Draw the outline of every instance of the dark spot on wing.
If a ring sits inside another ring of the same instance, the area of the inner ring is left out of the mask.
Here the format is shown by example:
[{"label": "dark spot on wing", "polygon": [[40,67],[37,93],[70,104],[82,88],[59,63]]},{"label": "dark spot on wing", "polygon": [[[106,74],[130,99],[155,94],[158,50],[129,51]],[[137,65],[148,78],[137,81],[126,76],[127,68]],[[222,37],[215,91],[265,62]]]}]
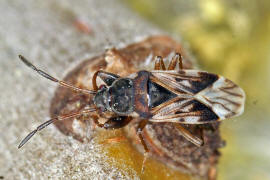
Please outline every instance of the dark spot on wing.
[{"label": "dark spot on wing", "polygon": [[[189,81],[191,85],[190,87],[186,86],[184,86],[187,90],[195,94],[206,88],[211,85],[218,79],[218,75],[213,74],[205,72],[198,72],[199,77],[198,78],[194,78],[190,77],[188,81]],[[180,82],[187,79],[180,78],[175,78],[176,81],[182,83]]]}]

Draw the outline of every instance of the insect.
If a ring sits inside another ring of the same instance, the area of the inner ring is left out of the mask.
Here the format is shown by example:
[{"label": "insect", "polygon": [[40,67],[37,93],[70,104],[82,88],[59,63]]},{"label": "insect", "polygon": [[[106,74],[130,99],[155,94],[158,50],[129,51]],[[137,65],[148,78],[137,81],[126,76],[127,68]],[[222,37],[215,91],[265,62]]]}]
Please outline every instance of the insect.
[{"label": "insect", "polygon": [[[132,121],[133,118],[139,118],[140,120],[137,130],[138,136],[144,148],[145,152],[149,151],[141,132],[148,123],[172,122],[176,124],[184,137],[197,146],[203,146],[203,139],[193,135],[180,124],[203,124],[216,122],[228,118],[241,115],[244,110],[245,94],[243,90],[231,81],[221,76],[198,70],[191,70],[183,69],[182,62],[182,56],[177,52],[170,62],[166,70],[162,57],[158,56],[155,59],[154,71],[148,71],[142,70],[125,77],[121,77],[116,74],[99,70],[94,75],[92,80],[93,90],[83,89],[57,79],[36,67],[20,54],[19,57],[22,61],[26,65],[44,77],[74,91],[92,96],[93,103],[90,107],[71,114],[63,115],[51,119],[42,124],[24,138],[18,146],[19,149],[35,134],[53,122],[60,121],[73,117],[77,117],[85,114],[98,113],[101,117],[106,113],[110,113],[111,117],[104,123],[99,123],[98,119],[93,119],[99,127],[107,129],[113,129],[122,128]],[[97,86],[97,77],[103,80],[104,84]],[[178,62],[179,70],[175,70]]]}]

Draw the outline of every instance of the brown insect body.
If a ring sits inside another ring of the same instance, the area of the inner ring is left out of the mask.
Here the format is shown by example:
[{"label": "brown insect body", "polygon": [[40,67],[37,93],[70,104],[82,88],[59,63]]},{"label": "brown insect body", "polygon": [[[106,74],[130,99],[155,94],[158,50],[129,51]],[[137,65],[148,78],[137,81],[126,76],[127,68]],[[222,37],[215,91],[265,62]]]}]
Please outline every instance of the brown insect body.
[{"label": "brown insect body", "polygon": [[172,122],[188,124],[202,124],[212,122],[234,116],[240,115],[243,111],[245,96],[243,90],[230,81],[217,75],[201,71],[193,70],[182,70],[178,71],[140,71],[129,76],[134,78],[121,78],[116,75],[114,80],[110,79],[109,81],[103,77],[104,82],[108,82],[109,87],[101,86],[102,87],[95,96],[94,102],[103,112],[107,110],[113,112],[117,115],[121,115],[139,117],[154,122]]}]

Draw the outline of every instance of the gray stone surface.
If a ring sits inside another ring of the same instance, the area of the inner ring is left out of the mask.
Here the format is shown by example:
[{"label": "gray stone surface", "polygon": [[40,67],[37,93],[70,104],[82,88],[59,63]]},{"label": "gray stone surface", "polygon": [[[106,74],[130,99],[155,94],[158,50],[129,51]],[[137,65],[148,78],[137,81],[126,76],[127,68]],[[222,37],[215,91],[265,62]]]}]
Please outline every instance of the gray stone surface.
[{"label": "gray stone surface", "polygon": [[[44,1],[38,0],[21,1],[17,0],[0,0],[0,75],[1,79],[0,88],[1,95],[0,112],[0,175],[7,179],[108,179],[126,177],[125,173],[121,172],[101,160],[107,156],[100,153],[98,147],[91,144],[82,144],[61,134],[54,126],[50,126],[36,136],[21,149],[16,148],[23,137],[42,122],[49,118],[49,105],[56,85],[37,75],[18,60],[18,54],[22,54],[27,57],[35,64],[57,77],[62,78],[69,69],[82,60],[103,53],[108,46],[122,47],[126,44],[139,40],[146,36],[161,33],[157,29],[144,21],[115,0],[83,0],[79,1],[69,0],[48,0]],[[74,27],[73,21],[78,18],[89,24],[94,32],[92,35],[83,33]]]}]

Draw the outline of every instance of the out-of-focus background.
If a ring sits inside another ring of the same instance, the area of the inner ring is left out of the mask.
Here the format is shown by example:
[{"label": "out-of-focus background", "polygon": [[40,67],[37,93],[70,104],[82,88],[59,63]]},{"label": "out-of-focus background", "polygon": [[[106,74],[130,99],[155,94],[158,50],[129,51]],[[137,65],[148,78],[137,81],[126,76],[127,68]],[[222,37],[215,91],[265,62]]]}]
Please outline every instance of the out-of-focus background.
[{"label": "out-of-focus background", "polygon": [[207,0],[201,1],[197,0],[181,1],[176,0],[172,1],[154,0],[129,0],[124,2],[132,9],[136,11],[144,17],[167,31],[179,34],[189,45],[192,53],[197,59],[201,69],[223,75],[234,81],[238,84],[245,90],[247,97],[245,112],[241,117],[224,121],[222,125],[222,135],[227,143],[226,147],[221,150],[222,154],[218,168],[219,172],[218,179],[270,179],[270,0]]},{"label": "out-of-focus background", "polygon": [[138,178],[135,172],[126,173],[120,169],[114,168],[99,159],[106,159],[106,155],[98,153],[99,148],[93,144],[81,144],[74,140],[63,135],[52,126],[38,135],[21,151],[16,150],[18,143],[27,133],[47,118],[50,101],[56,88],[52,83],[40,78],[20,63],[17,58],[18,53],[22,53],[45,70],[60,78],[78,61],[103,53],[106,48],[113,46],[120,47],[147,36],[166,32],[182,38],[198,62],[200,69],[223,75],[237,83],[245,90],[247,97],[245,112],[241,117],[224,121],[222,125],[222,135],[228,144],[221,150],[222,154],[218,167],[218,179],[224,180],[239,179],[251,180],[256,179],[270,179],[270,41],[270,0],[264,0],[173,0],[169,1],[159,0],[93,0],[69,1],[59,0],[37,1],[1,0],[0,5],[0,109],[0,178],[11,179],[69,179],[94,178],[98,179],[112,178],[116,179],[129,177]]}]

